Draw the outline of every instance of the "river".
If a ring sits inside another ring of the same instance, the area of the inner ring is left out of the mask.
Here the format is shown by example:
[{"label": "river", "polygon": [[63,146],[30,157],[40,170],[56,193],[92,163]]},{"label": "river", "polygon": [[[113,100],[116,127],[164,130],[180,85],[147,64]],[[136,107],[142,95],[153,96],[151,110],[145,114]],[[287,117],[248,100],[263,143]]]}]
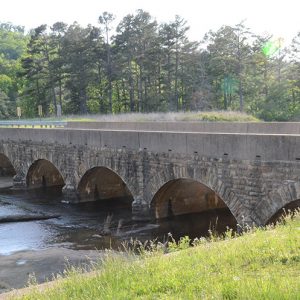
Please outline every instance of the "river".
[{"label": "river", "polygon": [[187,235],[193,238],[207,235],[210,228],[214,228],[218,232],[225,232],[227,224],[233,224],[234,220],[228,210],[222,210],[179,216],[157,221],[137,222],[132,220],[130,208],[122,206],[113,206],[106,202],[95,202],[79,204],[71,204],[67,203],[60,192],[53,189],[32,191],[1,189],[0,194],[0,220],[8,216],[41,215],[57,216],[46,220],[19,222],[0,223],[0,293],[12,288],[18,288],[26,285],[29,275],[34,273],[37,281],[42,282],[49,279],[52,275],[63,271],[67,263],[77,265],[88,264],[90,260],[94,260],[100,258],[102,254],[101,250],[106,249],[122,250],[124,243],[134,239],[142,241],[157,239],[162,242],[166,241],[170,231],[175,239]]}]

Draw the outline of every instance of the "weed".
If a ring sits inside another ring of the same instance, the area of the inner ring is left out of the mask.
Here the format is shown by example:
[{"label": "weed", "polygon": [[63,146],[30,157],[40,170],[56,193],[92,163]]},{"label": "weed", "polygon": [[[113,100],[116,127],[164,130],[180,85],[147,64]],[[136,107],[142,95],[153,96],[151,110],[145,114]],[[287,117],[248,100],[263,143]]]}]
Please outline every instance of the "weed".
[{"label": "weed", "polygon": [[[284,222],[264,228],[255,228],[245,231],[239,235],[233,235],[230,230],[222,237],[217,237],[212,232],[210,238],[202,238],[192,241],[186,236],[176,243],[171,235],[165,243],[159,243],[155,241],[144,243],[132,240],[130,247],[125,245],[126,253],[122,255],[109,251],[104,259],[95,268],[95,272],[88,276],[75,270],[67,275],[67,277],[41,292],[34,291],[23,296],[22,299],[153,299],[276,299],[299,299],[300,291],[300,213],[286,217]],[[140,249],[138,256],[134,249]]]}]

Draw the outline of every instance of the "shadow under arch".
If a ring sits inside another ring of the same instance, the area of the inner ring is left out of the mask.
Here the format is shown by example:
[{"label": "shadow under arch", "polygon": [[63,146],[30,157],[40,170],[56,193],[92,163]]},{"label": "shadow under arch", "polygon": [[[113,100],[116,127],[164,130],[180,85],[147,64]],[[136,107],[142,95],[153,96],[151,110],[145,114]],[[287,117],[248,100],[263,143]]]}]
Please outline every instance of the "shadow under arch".
[{"label": "shadow under arch", "polygon": [[155,193],[150,205],[153,216],[157,219],[186,214],[205,211],[213,209],[221,209],[225,208],[229,209],[225,203],[217,193],[207,186],[199,181],[187,178],[180,178],[178,179],[174,179],[167,182]]},{"label": "shadow under arch", "polygon": [[127,186],[125,182],[116,172],[109,168],[101,166],[97,166],[92,168],[85,172],[80,181],[78,185],[77,191],[79,198],[80,202],[91,202],[93,201],[102,202],[112,206],[116,205],[119,206],[131,207],[133,201],[133,197],[131,192]]},{"label": "shadow under arch", "polygon": [[270,224],[275,223],[288,211],[294,211],[300,207],[300,182],[293,180],[285,180],[278,186],[274,189],[269,192],[265,201],[261,201],[255,208],[257,216],[260,221],[260,225],[262,226]]},{"label": "shadow under arch", "polygon": [[0,154],[0,176],[3,177],[12,177],[17,174],[16,173],[16,172],[13,165],[12,164],[9,158],[5,155],[1,153]]},{"label": "shadow under arch", "polygon": [[283,217],[289,214],[292,214],[296,212],[296,211],[300,211],[300,199],[297,199],[286,204],[278,210],[268,219],[265,225],[275,224],[281,220],[282,220]]},{"label": "shadow under arch", "polygon": [[26,183],[28,188],[46,188],[51,187],[62,188],[65,184],[64,180],[62,175],[55,165],[51,162],[45,159],[39,159],[35,161],[34,161],[31,166],[30,166],[26,176]]},{"label": "shadow under arch", "polygon": [[[237,225],[237,221],[226,204],[217,193],[206,185],[197,180],[185,178],[178,178],[167,182],[157,191],[152,200],[150,206],[152,217],[156,219],[158,224],[162,226],[171,224],[170,230],[175,236],[175,238],[185,235],[192,237],[198,237],[202,235],[207,235],[209,228],[221,232],[226,231],[228,227],[236,231]],[[164,220],[168,220],[167,224]]]}]

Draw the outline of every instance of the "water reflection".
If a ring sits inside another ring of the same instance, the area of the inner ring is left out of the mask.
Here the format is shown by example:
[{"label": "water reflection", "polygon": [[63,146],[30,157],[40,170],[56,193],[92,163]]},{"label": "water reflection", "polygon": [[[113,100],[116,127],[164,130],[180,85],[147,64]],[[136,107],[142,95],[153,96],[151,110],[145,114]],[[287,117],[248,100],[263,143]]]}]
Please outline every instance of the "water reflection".
[{"label": "water reflection", "polygon": [[170,232],[176,240],[186,235],[192,238],[208,235],[209,229],[219,232],[224,232],[227,226],[235,228],[235,221],[228,209],[218,209],[200,213],[175,216],[150,222],[134,222],[131,217],[130,199],[125,198],[76,204],[61,203],[64,199],[60,191],[52,188],[46,190],[14,191],[8,190],[0,193],[0,216],[38,213],[59,215],[59,218],[30,222],[0,224],[0,255],[27,249],[38,249],[55,246],[77,249],[100,249],[111,248],[116,249],[120,248],[123,242],[133,238],[143,241],[151,239],[165,240]]},{"label": "water reflection", "polygon": [[157,236],[161,239],[166,236],[166,233],[170,232],[175,240],[179,240],[182,236],[188,236],[192,239],[203,236],[208,236],[211,232],[220,234],[225,232],[229,227],[236,231],[236,221],[229,210],[230,209],[217,209],[204,212],[175,216],[168,218],[163,219],[156,222],[159,226],[152,233],[153,237]]},{"label": "water reflection", "polygon": [[40,222],[19,222],[15,223],[0,224],[0,255],[7,255],[11,253],[23,250],[40,249],[45,248],[45,247],[51,239],[54,233],[49,226],[45,225]]}]

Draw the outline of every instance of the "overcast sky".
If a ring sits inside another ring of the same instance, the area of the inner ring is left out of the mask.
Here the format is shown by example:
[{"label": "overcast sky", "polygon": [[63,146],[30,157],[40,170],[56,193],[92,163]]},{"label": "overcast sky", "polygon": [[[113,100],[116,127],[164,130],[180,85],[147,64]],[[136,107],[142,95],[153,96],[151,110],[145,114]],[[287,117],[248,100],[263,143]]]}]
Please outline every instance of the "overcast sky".
[{"label": "overcast sky", "polygon": [[0,11],[0,22],[11,22],[17,25],[23,25],[28,29],[33,28],[44,23],[51,25],[57,21],[63,21],[70,24],[77,20],[81,25],[96,24],[99,15],[105,11],[111,12],[116,15],[118,21],[128,13],[133,13],[140,8],[147,11],[160,22],[167,22],[174,19],[176,13],[187,20],[190,27],[190,38],[194,40],[201,40],[204,34],[211,29],[216,30],[223,25],[234,25],[243,20],[247,20],[245,24],[249,27],[256,33],[260,34],[266,32],[273,34],[276,38],[283,37],[287,43],[293,38],[300,29],[300,20],[299,16],[300,2],[299,0],[216,0],[113,0],[1,0]]}]

